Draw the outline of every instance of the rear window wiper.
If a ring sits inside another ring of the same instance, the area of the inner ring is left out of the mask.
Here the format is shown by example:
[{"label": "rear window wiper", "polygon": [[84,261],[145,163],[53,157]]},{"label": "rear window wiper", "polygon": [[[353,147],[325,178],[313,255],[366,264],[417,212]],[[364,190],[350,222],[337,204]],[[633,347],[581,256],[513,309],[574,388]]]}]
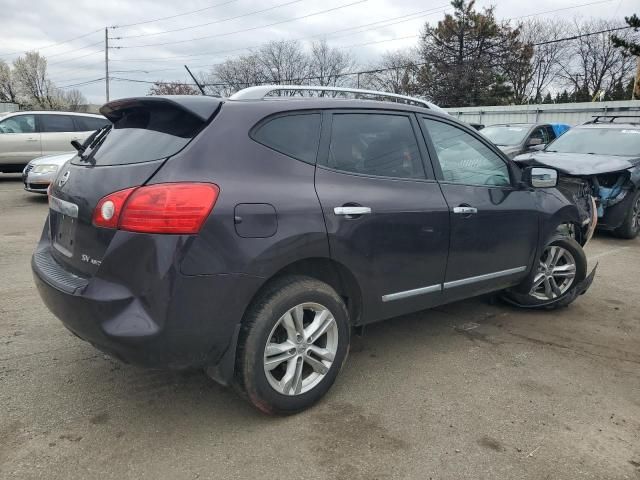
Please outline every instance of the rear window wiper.
[{"label": "rear window wiper", "polygon": [[[72,145],[79,151],[78,156],[81,161],[85,161],[95,163],[91,161],[93,157],[92,153],[93,153],[96,147],[100,145],[112,127],[111,125],[106,125],[92,134],[81,146],[77,141],[78,147],[72,141]],[[90,150],[89,154],[85,156],[84,153],[86,150]]]}]

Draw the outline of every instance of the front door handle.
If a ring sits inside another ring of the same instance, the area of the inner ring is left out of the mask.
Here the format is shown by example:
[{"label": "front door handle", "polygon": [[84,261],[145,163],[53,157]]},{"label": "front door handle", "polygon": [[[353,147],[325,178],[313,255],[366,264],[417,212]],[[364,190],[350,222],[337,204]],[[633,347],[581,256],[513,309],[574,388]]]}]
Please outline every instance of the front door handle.
[{"label": "front door handle", "polygon": [[372,211],[370,207],[354,206],[344,206],[340,207],[334,207],[334,214],[336,215],[353,216],[357,216],[367,214],[371,214]]},{"label": "front door handle", "polygon": [[29,138],[25,141],[30,142],[36,142],[39,140],[36,138]]},{"label": "front door handle", "polygon": [[478,213],[477,212],[477,208],[468,206],[459,206],[453,208],[453,213],[458,214],[469,215]]}]

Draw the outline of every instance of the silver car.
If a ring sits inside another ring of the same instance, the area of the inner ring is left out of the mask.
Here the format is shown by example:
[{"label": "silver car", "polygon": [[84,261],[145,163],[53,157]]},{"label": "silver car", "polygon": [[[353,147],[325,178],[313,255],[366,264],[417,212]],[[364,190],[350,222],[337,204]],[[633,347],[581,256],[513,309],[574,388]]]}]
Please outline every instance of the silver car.
[{"label": "silver car", "polygon": [[21,111],[10,113],[0,117],[0,172],[20,172],[30,160],[45,155],[61,154],[71,150],[70,141],[75,140],[81,143],[95,131],[110,123],[107,119],[100,115],[76,113],[45,111],[40,112],[32,111]]},{"label": "silver car", "polygon": [[39,157],[30,161],[24,169],[22,175],[22,179],[24,184],[25,190],[35,193],[46,194],[48,187],[54,179],[58,171],[64,164],[75,156],[76,152],[63,153],[64,154]]}]

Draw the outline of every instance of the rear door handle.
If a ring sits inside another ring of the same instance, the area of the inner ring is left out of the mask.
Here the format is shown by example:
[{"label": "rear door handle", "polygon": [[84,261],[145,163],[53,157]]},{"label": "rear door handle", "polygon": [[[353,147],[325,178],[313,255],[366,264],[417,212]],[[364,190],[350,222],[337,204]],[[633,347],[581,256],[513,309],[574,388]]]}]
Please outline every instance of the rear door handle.
[{"label": "rear door handle", "polygon": [[468,215],[477,213],[477,208],[468,206],[460,206],[458,207],[454,207],[453,209],[453,213],[458,214]]},{"label": "rear door handle", "polygon": [[354,216],[367,214],[371,214],[372,211],[370,207],[354,206],[344,206],[340,207],[334,207],[334,214],[337,215]]},{"label": "rear door handle", "polygon": [[36,142],[39,140],[35,138],[29,138],[28,137],[27,142]]}]

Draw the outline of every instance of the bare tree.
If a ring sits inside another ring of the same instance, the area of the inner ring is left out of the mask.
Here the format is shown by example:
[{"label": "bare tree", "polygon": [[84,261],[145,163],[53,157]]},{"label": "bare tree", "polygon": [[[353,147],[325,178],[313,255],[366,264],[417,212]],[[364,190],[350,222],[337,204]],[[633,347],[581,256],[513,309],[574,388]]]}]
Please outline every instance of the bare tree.
[{"label": "bare tree", "polygon": [[402,51],[400,50],[383,54],[380,61],[374,65],[368,73],[363,74],[360,83],[368,88],[399,94],[410,95],[416,93],[417,76],[419,72],[416,59],[417,55],[410,51]]},{"label": "bare tree", "polygon": [[64,108],[70,111],[79,112],[85,112],[87,109],[87,101],[83,94],[77,89],[73,89],[66,92],[61,93],[62,98],[60,102],[64,104]]},{"label": "bare tree", "polygon": [[555,41],[565,36],[568,29],[566,22],[544,19],[533,18],[519,26],[519,35],[523,48],[519,51],[521,55],[513,60],[505,70],[505,76],[512,86],[514,102],[520,104],[529,102],[540,103],[551,86],[558,81],[562,69],[561,60],[567,56],[567,46],[565,42]]},{"label": "bare tree", "polygon": [[[592,101],[598,98],[609,98],[620,86],[629,82],[634,68],[634,63],[632,57],[626,56],[616,47],[609,34],[605,33],[586,35],[590,33],[614,28],[618,25],[615,21],[595,20],[582,21],[576,20],[573,26],[573,34],[578,37],[569,48],[568,60],[562,63],[562,76],[569,87],[573,88],[577,101]],[[624,38],[626,34],[622,32],[619,37]]]},{"label": "bare tree", "polygon": [[25,98],[25,102],[35,107],[46,109],[54,109],[62,107],[60,101],[61,97],[54,85],[49,79],[47,75],[47,60],[37,52],[28,52],[23,56],[15,60],[13,64],[13,77],[18,84],[20,92]]},{"label": "bare tree", "polygon": [[263,65],[259,58],[257,53],[252,53],[227,60],[223,63],[216,66],[209,75],[204,75],[203,82],[209,90],[221,96],[228,96],[232,93],[246,87],[253,86],[265,83],[266,79]]},{"label": "bare tree", "polygon": [[150,88],[149,95],[199,95],[200,93],[197,89],[192,86],[191,85],[176,81],[166,82],[158,81]]},{"label": "bare tree", "polygon": [[329,47],[326,40],[312,42],[309,63],[309,71],[310,83],[317,84],[321,86],[337,86],[346,84],[350,81],[344,74],[355,68],[355,61],[349,53],[338,49]]},{"label": "bare tree", "polygon": [[7,102],[18,103],[18,90],[10,66],[4,61],[0,60],[0,101]]},{"label": "bare tree", "polygon": [[280,84],[300,84],[309,72],[309,58],[302,49],[300,43],[296,41],[291,41],[283,40],[269,42],[259,49],[257,54],[259,63],[263,66],[263,74],[269,83]]}]

